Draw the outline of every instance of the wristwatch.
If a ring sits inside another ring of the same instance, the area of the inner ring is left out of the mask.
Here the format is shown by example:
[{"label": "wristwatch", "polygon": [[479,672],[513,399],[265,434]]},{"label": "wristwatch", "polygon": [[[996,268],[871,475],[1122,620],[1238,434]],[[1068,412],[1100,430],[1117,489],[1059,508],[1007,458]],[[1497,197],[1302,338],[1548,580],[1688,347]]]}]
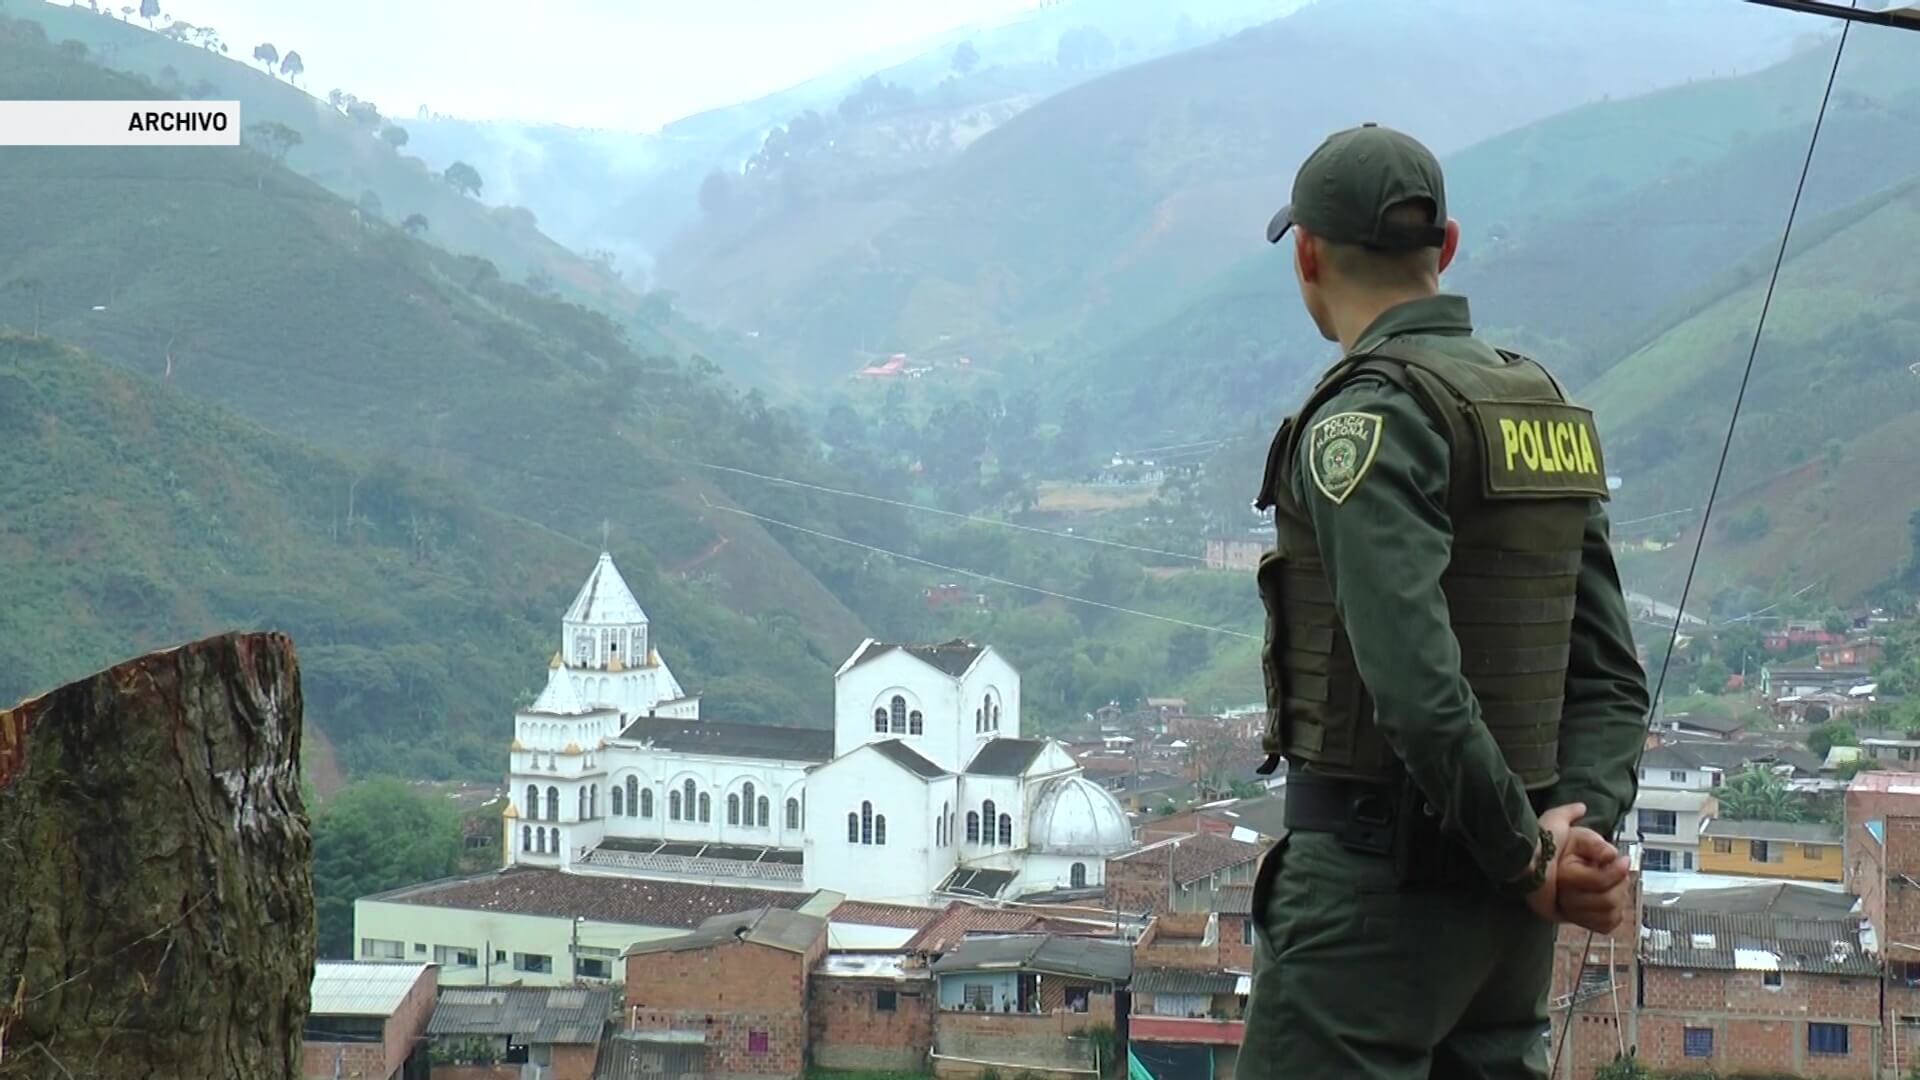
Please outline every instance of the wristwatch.
[{"label": "wristwatch", "polygon": [[1533,866],[1521,876],[1503,883],[1500,887],[1501,891],[1509,895],[1521,897],[1529,895],[1544,885],[1548,871],[1555,857],[1556,848],[1552,833],[1543,829],[1539,834],[1539,851]]}]

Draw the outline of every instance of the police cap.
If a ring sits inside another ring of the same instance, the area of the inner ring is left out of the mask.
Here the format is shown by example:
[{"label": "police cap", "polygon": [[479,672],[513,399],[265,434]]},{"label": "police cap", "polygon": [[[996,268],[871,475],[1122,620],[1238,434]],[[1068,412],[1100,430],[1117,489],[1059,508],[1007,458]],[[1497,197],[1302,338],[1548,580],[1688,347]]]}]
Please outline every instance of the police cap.
[{"label": "police cap", "polygon": [[[1267,240],[1276,244],[1295,223],[1328,241],[1396,252],[1444,246],[1447,216],[1442,171],[1436,158],[1424,145],[1408,135],[1371,122],[1330,135],[1305,161],[1296,175],[1291,202],[1272,218],[1267,229]],[[1388,209],[1411,200],[1427,200],[1435,211],[1429,224],[1415,225],[1386,221]]]}]

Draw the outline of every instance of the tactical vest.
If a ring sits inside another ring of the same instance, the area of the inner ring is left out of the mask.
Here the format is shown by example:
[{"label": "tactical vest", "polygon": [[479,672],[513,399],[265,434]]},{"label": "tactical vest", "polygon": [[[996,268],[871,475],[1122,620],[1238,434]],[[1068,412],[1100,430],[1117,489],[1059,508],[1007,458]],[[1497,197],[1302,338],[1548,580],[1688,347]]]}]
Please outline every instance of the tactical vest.
[{"label": "tactical vest", "polygon": [[1557,778],[1557,749],[1584,532],[1593,498],[1607,498],[1604,463],[1590,411],[1569,403],[1549,372],[1528,358],[1501,351],[1498,363],[1456,358],[1402,336],[1347,358],[1330,370],[1302,409],[1282,425],[1271,450],[1260,504],[1274,507],[1279,547],[1262,558],[1257,581],[1268,616],[1263,654],[1269,714],[1263,748],[1322,775],[1383,782],[1397,776],[1398,761],[1374,722],[1374,703],[1359,675],[1319,552],[1310,518],[1293,487],[1305,421],[1358,373],[1375,373],[1413,395],[1446,438],[1451,452],[1447,507],[1453,533],[1452,557],[1440,580],[1460,650],[1461,671],[1479,703],[1481,716],[1508,764],[1530,790],[1550,785]]}]

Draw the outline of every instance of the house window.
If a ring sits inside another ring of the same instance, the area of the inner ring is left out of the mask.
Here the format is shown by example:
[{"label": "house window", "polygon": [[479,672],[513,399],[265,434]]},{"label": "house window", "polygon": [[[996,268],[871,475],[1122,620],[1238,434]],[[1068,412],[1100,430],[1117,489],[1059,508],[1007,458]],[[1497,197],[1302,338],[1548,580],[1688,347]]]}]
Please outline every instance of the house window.
[{"label": "house window", "polygon": [[494,954],[494,963],[499,964],[506,964],[508,957],[506,951],[502,950],[496,950]]},{"label": "house window", "polygon": [[532,831],[531,826],[523,826],[522,839],[522,852],[530,852],[532,849]]},{"label": "house window", "polygon": [[1677,817],[1675,811],[1655,810],[1639,810],[1637,816],[1640,834],[1648,835],[1674,836],[1677,831]]},{"label": "house window", "polygon": [[883,814],[875,817],[874,838],[874,844],[883,846],[886,842],[886,820]]},{"label": "house window", "polygon": [[612,816],[624,816],[623,790],[615,785],[610,792]]},{"label": "house window", "polygon": [[1086,864],[1077,862],[1070,867],[1070,886],[1077,889],[1086,887],[1087,881]]},{"label": "house window", "polygon": [[1089,987],[1070,987],[1065,988],[1065,1003],[1068,1010],[1077,1013],[1085,1013],[1089,1011]]},{"label": "house window", "polygon": [[1242,931],[1241,936],[1242,944],[1250,946],[1254,944],[1254,930],[1252,918],[1248,918],[1242,921],[1241,926]]},{"label": "house window", "polygon": [[530,784],[527,789],[525,807],[527,815],[530,819],[538,820],[540,816],[540,799],[538,787]]},{"label": "house window", "polygon": [[1010,846],[1013,841],[1012,821],[1010,815],[1001,814],[999,818],[999,825],[998,834],[999,844],[1003,846]]},{"label": "house window", "polygon": [[1728,838],[1717,838],[1713,840],[1713,850],[1715,854],[1731,854],[1733,849],[1733,841]]},{"label": "house window", "polygon": [[[639,813],[639,795],[637,778],[629,776],[625,781],[626,801],[628,816],[633,816]],[[617,801],[615,807],[616,815],[619,811]],[[648,813],[644,816],[651,816],[649,804]]]},{"label": "house window", "polygon": [[514,970],[527,973],[550,974],[553,969],[551,956],[542,954],[515,953],[513,957],[513,966]]},{"label": "house window", "polygon": [[1772,988],[1780,988],[1783,984],[1782,973],[1776,970],[1763,972],[1762,982],[1764,986]]},{"label": "house window", "polygon": [[990,1008],[993,1002],[993,986],[989,984],[970,984],[963,985],[963,1003],[966,1008],[984,1010]]},{"label": "house window", "polygon": [[980,839],[983,844],[991,844],[993,831],[996,818],[995,805],[992,800],[984,800],[981,811],[983,827],[983,831]]},{"label": "house window", "polygon": [[876,991],[875,1004],[875,1012],[897,1012],[897,992],[889,990]]},{"label": "house window", "polygon": [[535,832],[536,844],[536,853],[544,855],[547,851],[546,838],[548,832],[544,829],[540,829]]},{"label": "house window", "polygon": [[709,793],[703,792],[699,794],[699,822],[708,824],[711,820],[711,801]]},{"label": "house window", "polygon": [[750,1030],[748,1034],[748,1050],[751,1055],[764,1055],[769,1053],[769,1032],[760,1030]]},{"label": "house window", "polygon": [[678,821],[682,819],[682,807],[681,794],[678,790],[669,792],[669,820]]},{"label": "house window", "polygon": [[917,736],[924,734],[924,723],[922,711],[914,710],[909,713],[909,734]]},{"label": "house window", "polygon": [[798,800],[790,797],[786,802],[786,828],[790,830],[796,830],[800,828],[800,808]]},{"label": "house window", "polygon": [[877,708],[874,714],[874,728],[877,733],[888,733],[888,714],[886,709],[882,708]]},{"label": "house window", "polygon": [[755,825],[755,791],[753,783],[749,782],[743,785],[741,796],[741,802],[745,810],[746,818],[745,823],[749,828]]},{"label": "house window", "polygon": [[1848,1054],[1848,1028],[1846,1024],[1810,1022],[1807,1029],[1807,1052],[1812,1054],[1844,1056]]},{"label": "house window", "polygon": [[653,813],[653,795],[651,789],[640,792],[640,817],[652,819]]},{"label": "house window", "polygon": [[683,804],[687,818],[691,820],[694,816],[696,804],[696,786],[694,781],[690,779],[683,783]]},{"label": "house window", "polygon": [[1663,849],[1645,848],[1642,855],[1642,870],[1652,872],[1672,872],[1672,852]]},{"label": "house window", "polygon": [[1811,844],[1802,844],[1802,856],[1804,859],[1817,861],[1823,858],[1825,849],[1821,845]]},{"label": "house window", "polygon": [[434,962],[444,968],[471,968],[479,966],[477,950],[463,947],[436,945],[434,949]]},{"label": "house window", "polygon": [[980,821],[978,812],[970,811],[967,816],[966,833],[966,842],[971,843],[979,843]]},{"label": "house window", "polygon": [[612,978],[613,963],[619,954],[617,950],[599,947],[579,946],[575,961],[575,977],[608,980]]},{"label": "house window", "polygon": [[1713,1028],[1687,1027],[1683,1029],[1683,1038],[1684,1056],[1694,1058],[1711,1058],[1713,1051]]},{"label": "house window", "polygon": [[859,814],[850,811],[847,816],[848,824],[848,842],[852,844],[859,844],[860,828]]},{"label": "house window", "polygon": [[740,797],[736,794],[728,796],[727,824],[737,827],[740,823]]},{"label": "house window", "polygon": [[427,946],[423,943],[414,943],[413,950],[416,955],[425,955],[427,952]]},{"label": "house window", "polygon": [[1683,870],[1690,871],[1695,870],[1694,861],[1694,853],[1691,851],[1686,851],[1682,853]]},{"label": "house window", "polygon": [[1750,845],[1750,861],[1764,863],[1784,862],[1784,845],[1776,846],[1765,840],[1751,840]]},{"label": "house window", "polygon": [[757,814],[757,825],[761,828],[768,828],[770,824],[770,800],[763,795],[758,797],[756,804]]},{"label": "house window", "polygon": [[1670,782],[1683,783],[1687,781],[1687,773],[1682,770],[1671,770],[1669,773]]},{"label": "house window", "polygon": [[363,938],[361,944],[362,958],[367,959],[382,959],[399,960],[404,958],[404,942],[394,940]]},{"label": "house window", "polygon": [[560,819],[559,805],[559,791],[557,787],[551,785],[547,791],[547,820],[556,821]]},{"label": "house window", "polygon": [[860,840],[862,844],[870,845],[873,841],[873,815],[871,801],[863,801],[861,808],[861,823]]},{"label": "house window", "polygon": [[891,699],[891,733],[902,734],[907,732],[906,719],[906,702],[902,696],[896,695]]},{"label": "house window", "polygon": [[1155,1015],[1187,1018],[1206,1015],[1210,1004],[1210,998],[1206,995],[1157,994],[1153,996],[1153,1011]]}]

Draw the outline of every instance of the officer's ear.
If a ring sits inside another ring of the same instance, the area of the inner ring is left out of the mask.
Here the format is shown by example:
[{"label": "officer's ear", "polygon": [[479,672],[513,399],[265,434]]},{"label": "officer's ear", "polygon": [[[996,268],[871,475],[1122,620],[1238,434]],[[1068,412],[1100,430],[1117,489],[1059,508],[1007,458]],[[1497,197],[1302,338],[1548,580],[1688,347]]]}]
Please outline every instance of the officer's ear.
[{"label": "officer's ear", "polygon": [[1295,259],[1297,272],[1301,281],[1305,283],[1317,283],[1320,276],[1320,261],[1317,240],[1304,228],[1296,224],[1293,230],[1295,241]]},{"label": "officer's ear", "polygon": [[1456,253],[1460,236],[1460,229],[1456,220],[1449,218],[1445,226],[1445,237],[1440,253],[1438,264],[1438,271],[1444,273]]}]

